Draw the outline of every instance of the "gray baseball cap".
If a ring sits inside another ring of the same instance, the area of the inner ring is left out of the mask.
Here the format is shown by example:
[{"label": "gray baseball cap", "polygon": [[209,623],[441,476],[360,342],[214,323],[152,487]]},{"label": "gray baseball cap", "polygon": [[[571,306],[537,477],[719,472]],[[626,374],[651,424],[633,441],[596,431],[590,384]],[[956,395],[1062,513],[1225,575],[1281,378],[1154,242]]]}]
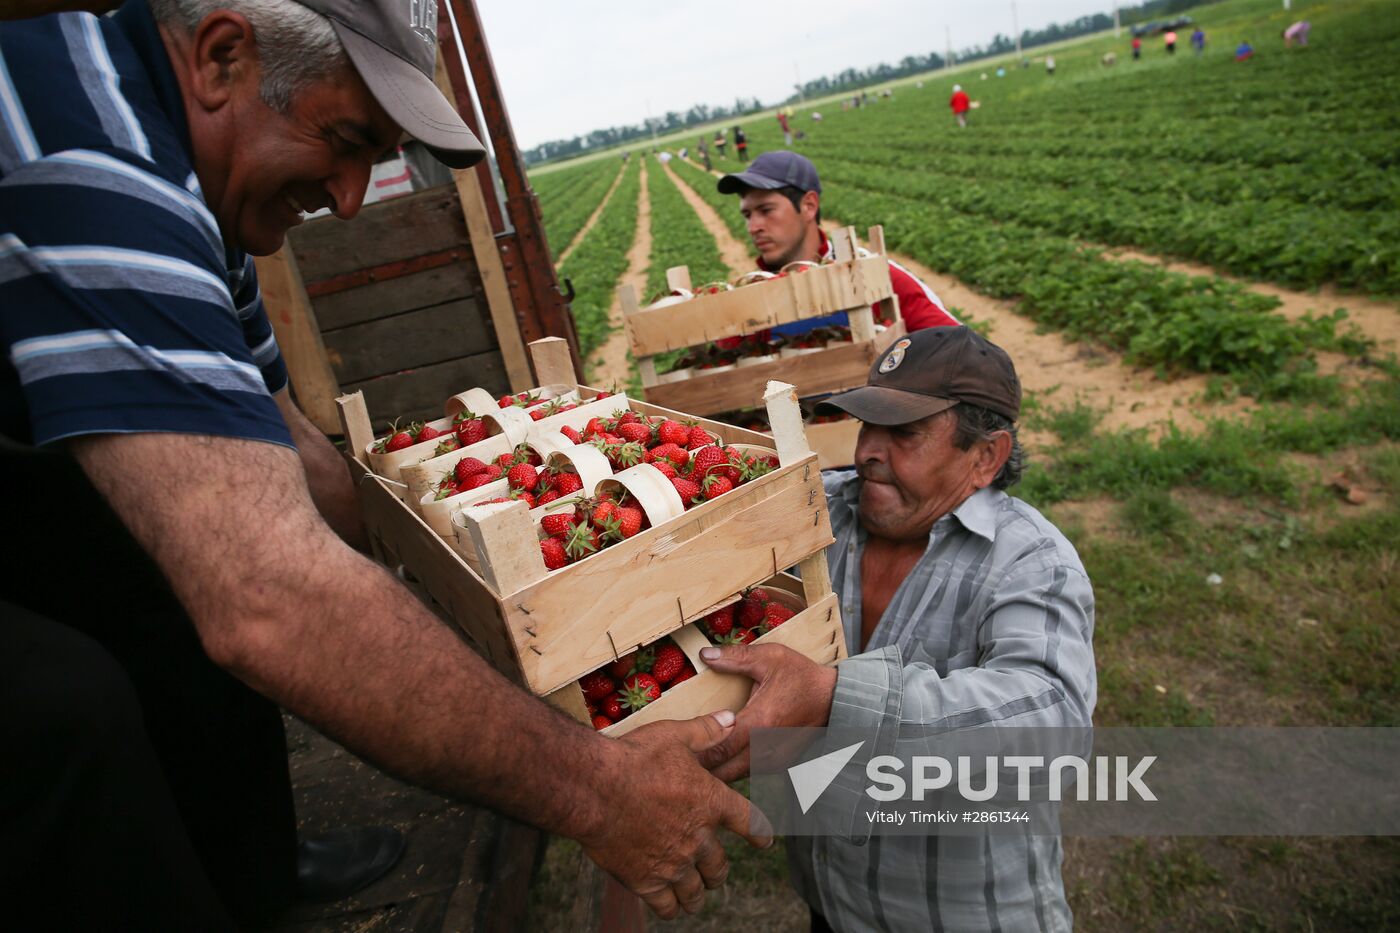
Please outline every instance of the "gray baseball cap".
[{"label": "gray baseball cap", "polygon": [[303,5],[327,17],[357,71],[378,103],[406,134],[424,144],[440,162],[454,168],[466,168],[479,162],[485,155],[484,147],[433,81],[437,50],[437,0],[299,0]]},{"label": "gray baseball cap", "polygon": [[716,184],[720,194],[738,194],[747,188],[770,190],[791,186],[803,191],[821,192],[821,185],[816,168],[810,160],[796,153],[784,150],[764,153],[755,158],[746,171],[724,175]]}]

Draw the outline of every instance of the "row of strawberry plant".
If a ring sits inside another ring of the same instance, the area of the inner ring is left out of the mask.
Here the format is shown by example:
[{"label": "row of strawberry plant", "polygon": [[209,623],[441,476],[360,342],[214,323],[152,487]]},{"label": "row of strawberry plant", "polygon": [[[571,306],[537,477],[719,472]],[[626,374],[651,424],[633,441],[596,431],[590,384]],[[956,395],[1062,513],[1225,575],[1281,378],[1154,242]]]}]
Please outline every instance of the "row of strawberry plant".
[{"label": "row of strawberry plant", "polygon": [[1015,221],[1061,234],[1192,258],[1241,275],[1302,286],[1332,283],[1400,294],[1400,212],[1379,212],[1370,218],[1344,211],[1277,201],[1245,201],[1227,206],[1183,197],[1176,193],[1117,196],[1111,186],[1080,185],[1070,189],[980,176],[974,185],[957,176],[919,167],[919,156],[882,151],[874,154],[851,148],[841,155],[831,152],[822,159],[824,171],[871,182],[874,186],[947,209],[1004,221]]},{"label": "row of strawberry plant", "polygon": [[559,256],[570,244],[605,197],[622,171],[612,160],[598,160],[580,167],[577,178],[561,190],[540,198],[540,208],[552,257],[557,261]]},{"label": "row of strawberry plant", "polygon": [[739,211],[737,196],[720,194],[716,187],[717,177],[696,164],[685,159],[675,159],[670,163],[679,179],[714,209],[734,237],[746,246],[751,257],[757,255],[748,233],[746,223]]},{"label": "row of strawberry plant", "polygon": [[[1183,276],[1146,263],[1110,261],[1072,241],[1013,224],[998,225],[957,213],[932,211],[922,202],[863,186],[858,178],[835,176],[825,203],[833,216],[859,227],[883,222],[889,247],[961,279],[988,295],[1019,300],[1018,311],[1076,338],[1102,343],[1123,352],[1129,361],[1154,367],[1165,373],[1182,370],[1233,375],[1249,392],[1283,395],[1300,390],[1314,373],[1313,348],[1338,346],[1334,317],[1297,324],[1269,312],[1278,302],[1218,279]],[[1280,378],[1291,373],[1297,380]]]},{"label": "row of strawberry plant", "polygon": [[636,236],[640,188],[639,161],[627,165],[617,186],[599,218],[579,246],[558,269],[559,278],[571,281],[576,292],[572,306],[580,343],[580,352],[585,361],[606,340],[610,330],[609,313],[617,283],[627,267],[627,255]]},{"label": "row of strawberry plant", "polygon": [[682,265],[689,266],[693,286],[698,286],[712,281],[729,279],[729,270],[721,258],[716,241],[658,161],[648,165],[647,181],[650,204],[650,218],[652,241],[646,298],[666,289],[666,269]]}]

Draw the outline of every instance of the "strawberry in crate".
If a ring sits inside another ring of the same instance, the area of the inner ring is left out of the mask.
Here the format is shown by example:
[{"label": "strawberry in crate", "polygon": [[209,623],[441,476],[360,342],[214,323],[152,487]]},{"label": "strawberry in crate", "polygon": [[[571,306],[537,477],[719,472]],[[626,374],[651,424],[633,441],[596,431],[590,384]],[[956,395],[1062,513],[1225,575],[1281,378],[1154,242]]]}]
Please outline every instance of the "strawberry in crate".
[{"label": "strawberry in crate", "polygon": [[711,613],[702,620],[700,626],[716,645],[748,644],[775,628],[779,627],[796,614],[794,610],[775,599],[769,591],[761,587],[754,587],[746,592],[739,602],[725,606]]},{"label": "strawberry in crate", "polygon": [[452,470],[445,473],[437,488],[436,499],[440,500],[459,493],[466,492],[501,478],[505,474],[500,466],[494,463],[488,464],[474,457],[467,456],[458,461]]},{"label": "strawberry in crate", "polygon": [[551,416],[575,409],[579,407],[577,403],[556,399],[528,410],[529,415],[532,420],[539,421]]},{"label": "strawberry in crate", "polygon": [[399,451],[419,443],[438,438],[443,432],[421,421],[412,421],[407,428],[400,431],[397,420],[389,425],[388,434],[376,441],[371,449],[375,453],[381,454]]},{"label": "strawberry in crate", "polygon": [[583,676],[579,681],[594,727],[601,731],[660,698],[666,691],[695,676],[695,668],[679,647],[668,637],[625,655],[606,667]]},{"label": "strawberry in crate", "polygon": [[486,422],[476,414],[468,410],[464,410],[454,415],[452,422],[453,430],[461,446],[469,446],[485,439],[488,433]]},{"label": "strawberry in crate", "polygon": [[572,510],[560,510],[547,515],[541,520],[540,529],[544,536],[540,543],[541,551],[547,570],[555,570],[583,559],[613,544],[634,536],[650,525],[642,508],[624,492],[618,500],[606,494],[579,500]]}]

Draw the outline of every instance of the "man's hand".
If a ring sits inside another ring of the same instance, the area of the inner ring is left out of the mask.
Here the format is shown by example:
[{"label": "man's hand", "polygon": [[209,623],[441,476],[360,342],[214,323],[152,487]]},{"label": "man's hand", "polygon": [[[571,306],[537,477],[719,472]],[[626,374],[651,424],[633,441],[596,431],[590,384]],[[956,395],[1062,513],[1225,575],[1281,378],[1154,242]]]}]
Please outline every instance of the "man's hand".
[{"label": "man's hand", "polygon": [[695,759],[733,733],[734,714],[723,711],[686,721],[654,723],[638,729],[614,743],[620,759],[608,773],[599,774],[600,822],[595,831],[580,838],[588,855],[643,900],[662,919],[672,919],[682,910],[693,913],[703,906],[706,889],[722,886],[728,873],[728,865],[717,830],[721,825],[762,849],[773,843],[766,819],[756,811],[757,831],[750,828],[750,802],[703,771]]},{"label": "man's hand", "polygon": [[828,722],[837,676],[835,667],[821,665],[782,645],[737,646],[702,649],[701,656],[714,670],[745,675],[755,681],[755,687],[746,706],[740,711],[734,728],[729,736],[700,756],[701,762],[720,780],[727,782],[747,776],[750,764],[749,731],[754,728],[824,726]]}]

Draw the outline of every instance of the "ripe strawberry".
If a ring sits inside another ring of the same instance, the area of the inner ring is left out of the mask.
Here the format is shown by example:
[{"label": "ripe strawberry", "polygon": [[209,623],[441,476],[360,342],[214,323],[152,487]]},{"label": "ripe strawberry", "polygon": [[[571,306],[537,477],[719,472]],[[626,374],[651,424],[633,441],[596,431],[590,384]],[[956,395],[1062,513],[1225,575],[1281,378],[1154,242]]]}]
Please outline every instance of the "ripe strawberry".
[{"label": "ripe strawberry", "polygon": [[530,492],[522,490],[511,490],[510,499],[526,502],[527,509],[534,509],[538,504],[534,495]]},{"label": "ripe strawberry", "polygon": [[681,673],[687,662],[685,654],[674,643],[667,643],[657,649],[655,660],[651,669],[651,673],[658,683],[665,685],[670,683]]},{"label": "ripe strawberry", "polygon": [[602,671],[595,671],[580,678],[579,683],[586,699],[599,703],[600,712],[607,716],[605,700],[617,690],[617,683]]},{"label": "ripe strawberry", "polygon": [[602,731],[615,723],[602,714],[597,714],[592,717],[592,724],[596,731]]},{"label": "ripe strawberry", "polygon": [[565,536],[574,523],[574,518],[572,512],[556,512],[545,516],[541,521],[541,527],[548,536],[558,538]]},{"label": "ripe strawberry", "polygon": [[655,448],[651,452],[654,458],[658,459],[664,456],[678,469],[685,467],[690,462],[690,455],[688,451],[676,444],[662,444]]},{"label": "ripe strawberry", "polygon": [[689,429],[680,423],[672,420],[666,419],[659,424],[656,430],[657,437],[664,444],[674,444],[684,449],[688,446],[690,433]]},{"label": "ripe strawberry", "polygon": [[767,604],[761,626],[767,630],[771,630],[781,625],[795,615],[794,611],[786,606],[776,602]]},{"label": "ripe strawberry", "polygon": [[630,712],[623,704],[621,693],[614,692],[598,701],[599,714],[616,721],[622,719]]},{"label": "ripe strawberry", "polygon": [[637,534],[642,530],[645,520],[645,515],[640,507],[629,505],[618,507],[615,514],[617,519],[620,536],[624,539],[629,538]]},{"label": "ripe strawberry", "polygon": [[610,397],[615,393],[612,391],[601,391],[594,397],[594,401],[600,400],[609,397]]},{"label": "ripe strawberry", "polygon": [[703,624],[713,639],[728,635],[734,629],[735,615],[735,608],[733,604],[719,608],[705,617]]},{"label": "ripe strawberry", "polygon": [[498,399],[498,407],[504,409],[516,404],[517,400],[515,396],[509,395],[504,395]]},{"label": "ripe strawberry", "polygon": [[461,422],[456,428],[457,437],[463,446],[468,446],[479,442],[485,439],[487,435],[486,425],[483,421],[474,419]]},{"label": "ripe strawberry", "polygon": [[597,417],[593,417],[586,423],[582,436],[586,439],[606,433],[603,419]]},{"label": "ripe strawberry", "polygon": [[491,482],[490,477],[485,472],[469,476],[464,480],[459,483],[459,489],[463,491],[472,490]]},{"label": "ripe strawberry", "polygon": [[514,452],[500,454],[492,462],[504,471],[509,470],[519,462]]},{"label": "ripe strawberry", "polygon": [[728,463],[728,459],[723,450],[715,445],[707,445],[692,450],[691,474],[698,482]]},{"label": "ripe strawberry", "polygon": [[453,475],[460,484],[472,476],[485,473],[487,469],[487,465],[475,457],[465,457],[454,464]]},{"label": "ripe strawberry", "polygon": [[552,489],[546,491],[537,497],[537,505],[542,506],[558,500],[561,497],[557,490]]},{"label": "ripe strawberry", "polygon": [[705,478],[702,488],[703,493],[706,500],[711,500],[730,491],[734,488],[732,484],[726,476],[711,475]]},{"label": "ripe strawberry", "polygon": [[693,424],[689,426],[687,441],[683,446],[693,450],[693,449],[713,444],[715,440],[713,436],[703,428],[698,425]]},{"label": "ripe strawberry", "polygon": [[444,432],[428,424],[424,424],[418,432],[415,439],[419,443],[435,439],[441,436]]},{"label": "ripe strawberry", "polygon": [[688,507],[700,494],[700,486],[689,478],[682,476],[676,476],[670,480],[684,504]]},{"label": "ripe strawberry", "polygon": [[737,487],[741,482],[741,476],[740,465],[742,462],[742,456],[738,450],[732,446],[725,446],[723,450],[729,462],[725,468],[725,474]]},{"label": "ripe strawberry", "polygon": [[686,665],[678,675],[677,675],[667,687],[673,688],[678,684],[690,679],[695,676],[697,672],[687,661]]},{"label": "ripe strawberry", "polygon": [[439,487],[434,497],[435,501],[443,500],[457,494],[461,491],[454,485]]},{"label": "ripe strawberry", "polygon": [[545,565],[548,570],[554,570],[562,568],[570,562],[563,543],[559,538],[549,537],[540,541],[540,547]]},{"label": "ripe strawberry", "polygon": [[739,627],[746,628],[761,624],[769,601],[754,595],[764,591],[756,589],[750,591],[738,605],[736,612],[736,622]]},{"label": "ripe strawberry", "polygon": [[604,530],[609,523],[616,521],[617,503],[608,499],[604,499],[596,504],[591,511],[589,520],[597,529]]},{"label": "ripe strawberry", "polygon": [[434,451],[434,457],[440,456],[457,449],[461,446],[460,442],[456,434],[445,436],[439,443]]},{"label": "ripe strawberry", "polygon": [[575,445],[583,443],[583,439],[577,430],[569,426],[565,425],[560,427],[560,432],[570,439]]},{"label": "ripe strawberry", "polygon": [[640,423],[631,422],[619,425],[616,433],[626,441],[644,443],[649,443],[652,435],[652,428]]},{"label": "ripe strawberry", "polygon": [[632,711],[638,710],[659,698],[662,692],[659,683],[650,673],[636,673],[624,680],[622,690],[622,702],[625,707]]},{"label": "ripe strawberry", "polygon": [[534,490],[538,483],[538,474],[535,468],[527,463],[520,463],[511,467],[507,474],[507,481],[512,488],[528,492]]},{"label": "ripe strawberry", "polygon": [[651,465],[669,479],[674,479],[678,474],[673,464],[668,460],[663,459],[659,461],[654,461]]},{"label": "ripe strawberry", "polygon": [[619,425],[631,423],[642,423],[641,417],[633,411],[627,410],[618,410],[614,415]]},{"label": "ripe strawberry", "polygon": [[529,411],[528,413],[531,419],[537,422],[543,419],[546,415],[545,410],[541,408],[536,408]]},{"label": "ripe strawberry", "polygon": [[583,484],[577,473],[569,472],[561,472],[555,476],[554,487],[561,497],[569,495],[582,490]]},{"label": "ripe strawberry", "polygon": [[487,465],[485,472],[482,475],[486,477],[487,482],[498,480],[504,475],[504,469],[496,463]]},{"label": "ripe strawberry", "polygon": [[406,448],[413,445],[414,442],[411,434],[406,431],[397,431],[390,436],[384,444],[384,452],[395,452]]}]

